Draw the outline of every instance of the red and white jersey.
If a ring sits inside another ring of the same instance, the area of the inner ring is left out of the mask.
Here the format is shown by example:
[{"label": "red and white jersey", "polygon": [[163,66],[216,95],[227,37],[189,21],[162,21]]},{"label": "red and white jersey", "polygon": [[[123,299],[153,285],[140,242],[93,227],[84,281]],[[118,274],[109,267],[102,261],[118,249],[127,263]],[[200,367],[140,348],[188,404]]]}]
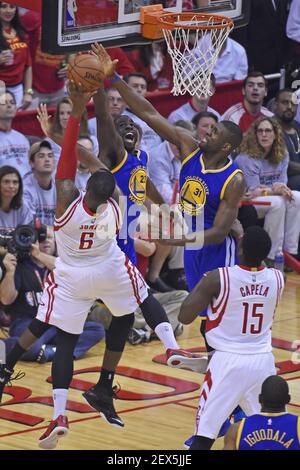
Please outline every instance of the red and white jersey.
[{"label": "red and white jersey", "polygon": [[282,273],[276,269],[260,268],[254,271],[237,265],[232,267],[219,268],[220,280],[220,292],[218,298],[213,300],[207,311],[208,317],[206,325],[206,337],[209,345],[219,351],[243,354],[254,354],[272,352],[271,337],[272,323],[276,308],[282,293],[284,285]]},{"label": "red and white jersey", "polygon": [[71,266],[89,266],[97,264],[104,256],[109,257],[113,250],[118,249],[116,240],[116,236],[122,224],[122,217],[120,209],[117,203],[111,197],[106,204],[99,206],[99,211],[95,214],[89,210],[84,201],[84,192],[80,192],[79,197],[74,201],[70,205],[62,216],[54,221],[54,229],[59,259],[64,263]]}]

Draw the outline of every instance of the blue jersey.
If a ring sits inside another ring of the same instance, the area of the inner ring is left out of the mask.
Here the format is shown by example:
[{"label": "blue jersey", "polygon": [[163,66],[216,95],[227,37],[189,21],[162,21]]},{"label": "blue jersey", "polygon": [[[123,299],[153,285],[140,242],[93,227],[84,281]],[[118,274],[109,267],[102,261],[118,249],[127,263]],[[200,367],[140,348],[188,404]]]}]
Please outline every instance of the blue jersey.
[{"label": "blue jersey", "polygon": [[180,186],[179,207],[185,216],[190,215],[193,221],[192,228],[192,232],[197,230],[196,224],[197,220],[203,215],[204,229],[208,229],[213,226],[215,217],[228,185],[235,175],[242,172],[230,157],[223,168],[211,170],[211,169],[206,170],[202,156],[202,151],[198,148],[182,162],[182,166],[180,174]]},{"label": "blue jersey", "polygon": [[[228,185],[237,173],[242,173],[236,164],[230,157],[224,167],[219,169],[206,169],[202,156],[202,152],[199,147],[183,161],[180,176],[180,186],[179,207],[182,211],[190,231],[194,232],[208,229],[213,226],[215,217]],[[208,245],[198,249],[191,249],[187,246],[185,247],[184,260],[185,271],[189,290],[192,290],[206,272],[216,269],[220,267],[232,266],[238,262],[237,257],[236,242],[231,236],[227,236],[223,243],[215,245]]]},{"label": "blue jersey", "polygon": [[136,154],[131,154],[126,151],[123,159],[121,163],[111,170],[116,180],[117,184],[127,199],[127,207],[126,212],[124,215],[124,222],[117,239],[120,248],[132,262],[132,263],[136,265],[136,254],[134,246],[134,239],[133,239],[136,228],[137,220],[140,214],[140,206],[145,202],[146,196],[146,187],[148,175],[147,170],[147,166],[149,157],[147,153],[139,149]]},{"label": "blue jersey", "polygon": [[261,413],[243,419],[239,427],[238,432],[236,446],[236,450],[300,450],[300,417],[287,413]]}]

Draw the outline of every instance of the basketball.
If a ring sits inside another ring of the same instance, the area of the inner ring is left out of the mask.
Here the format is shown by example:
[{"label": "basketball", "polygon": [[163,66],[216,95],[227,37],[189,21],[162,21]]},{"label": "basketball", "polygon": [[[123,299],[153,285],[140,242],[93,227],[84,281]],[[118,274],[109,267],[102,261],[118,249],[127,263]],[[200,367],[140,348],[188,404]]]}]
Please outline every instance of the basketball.
[{"label": "basketball", "polygon": [[73,81],[77,84],[81,83],[84,88],[85,92],[93,92],[99,88],[99,82],[105,78],[103,73],[101,70],[101,63],[97,57],[89,53],[82,53],[70,58],[70,61],[68,65],[68,71],[67,73],[68,79]]}]

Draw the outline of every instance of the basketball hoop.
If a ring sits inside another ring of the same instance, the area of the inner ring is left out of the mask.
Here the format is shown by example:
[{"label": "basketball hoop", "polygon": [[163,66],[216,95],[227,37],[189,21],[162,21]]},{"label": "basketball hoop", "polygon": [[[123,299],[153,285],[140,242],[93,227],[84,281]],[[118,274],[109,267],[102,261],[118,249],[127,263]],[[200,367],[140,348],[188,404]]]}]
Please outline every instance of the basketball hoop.
[{"label": "basketball hoop", "polygon": [[211,74],[218,58],[219,53],[234,25],[233,20],[224,16],[209,14],[191,12],[177,13],[164,13],[163,11],[161,16],[157,18],[158,24],[162,31],[167,44],[168,52],[171,57],[172,61],[174,76],[172,93],[175,95],[182,95],[188,92],[191,96],[195,95],[200,98],[211,96],[212,94],[210,83]]}]

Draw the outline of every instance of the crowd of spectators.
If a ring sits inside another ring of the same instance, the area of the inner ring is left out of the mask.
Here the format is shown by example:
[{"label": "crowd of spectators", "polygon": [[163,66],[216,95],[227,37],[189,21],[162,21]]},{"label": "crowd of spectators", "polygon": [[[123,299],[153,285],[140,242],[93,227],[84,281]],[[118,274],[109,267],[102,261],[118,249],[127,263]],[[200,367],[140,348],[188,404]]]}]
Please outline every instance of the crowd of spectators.
[{"label": "crowd of spectators", "polygon": [[[278,90],[278,81],[271,84],[274,101],[271,111],[267,106],[270,88],[264,74],[278,72],[282,65],[293,64],[296,68],[300,63],[300,0],[252,0],[250,23],[240,31],[234,31],[221,50],[211,78],[211,94],[216,93],[216,84],[234,80],[243,80],[241,87],[243,99],[240,103],[233,102],[223,115],[208,105],[210,97],[191,96],[187,102],[170,113],[168,120],[175,125],[192,129],[200,140],[221,120],[229,120],[239,125],[244,134],[244,139],[238,152],[233,156],[244,173],[247,187],[244,199],[248,204],[240,219],[245,227],[250,223],[263,223],[272,240],[272,246],[267,263],[272,266],[277,253],[283,249],[297,258],[300,229],[300,108],[295,90],[288,88]],[[45,54],[41,49],[41,16],[37,13],[18,8],[0,1],[0,78],[7,86],[0,98],[0,229],[14,229],[20,224],[28,224],[37,218],[51,229],[54,219],[56,194],[54,178],[61,147],[50,139],[21,134],[12,127],[16,114],[43,103],[56,107],[52,122],[54,132],[63,137],[73,105],[67,95],[66,76],[68,56]],[[181,164],[176,146],[164,140],[129,109],[116,89],[110,86],[106,89],[110,113],[114,119],[122,115],[129,116],[135,123],[140,135],[139,147],[150,154],[149,173],[154,184],[169,204],[176,203],[178,195],[178,181]],[[136,92],[144,96],[149,92],[158,92],[172,89],[173,75],[170,59],[163,42],[145,46],[109,49],[110,57],[119,59],[118,72]],[[152,287],[165,293],[185,289],[182,249],[162,247],[149,241],[136,239],[140,266]],[[79,144],[97,155],[102,142],[98,143],[95,118],[88,119],[86,113],[81,122]],[[83,190],[90,174],[88,169],[79,162],[76,185]],[[52,357],[47,341],[31,354],[29,358]],[[150,338],[150,333],[136,337],[136,330],[132,335],[132,344],[141,342],[140,337]],[[0,299],[11,316],[12,308],[3,294]],[[16,290],[20,290],[22,281],[19,275]],[[95,336],[100,340],[103,335],[100,329]],[[145,258],[151,258],[145,271]],[[8,265],[13,269],[6,258],[3,269]],[[31,265],[37,262],[32,253]],[[256,206],[256,201],[269,203]],[[12,335],[19,331],[12,327]],[[95,344],[93,338],[88,344]],[[265,27],[267,17],[269,27]],[[145,330],[143,325],[137,330]]]}]

